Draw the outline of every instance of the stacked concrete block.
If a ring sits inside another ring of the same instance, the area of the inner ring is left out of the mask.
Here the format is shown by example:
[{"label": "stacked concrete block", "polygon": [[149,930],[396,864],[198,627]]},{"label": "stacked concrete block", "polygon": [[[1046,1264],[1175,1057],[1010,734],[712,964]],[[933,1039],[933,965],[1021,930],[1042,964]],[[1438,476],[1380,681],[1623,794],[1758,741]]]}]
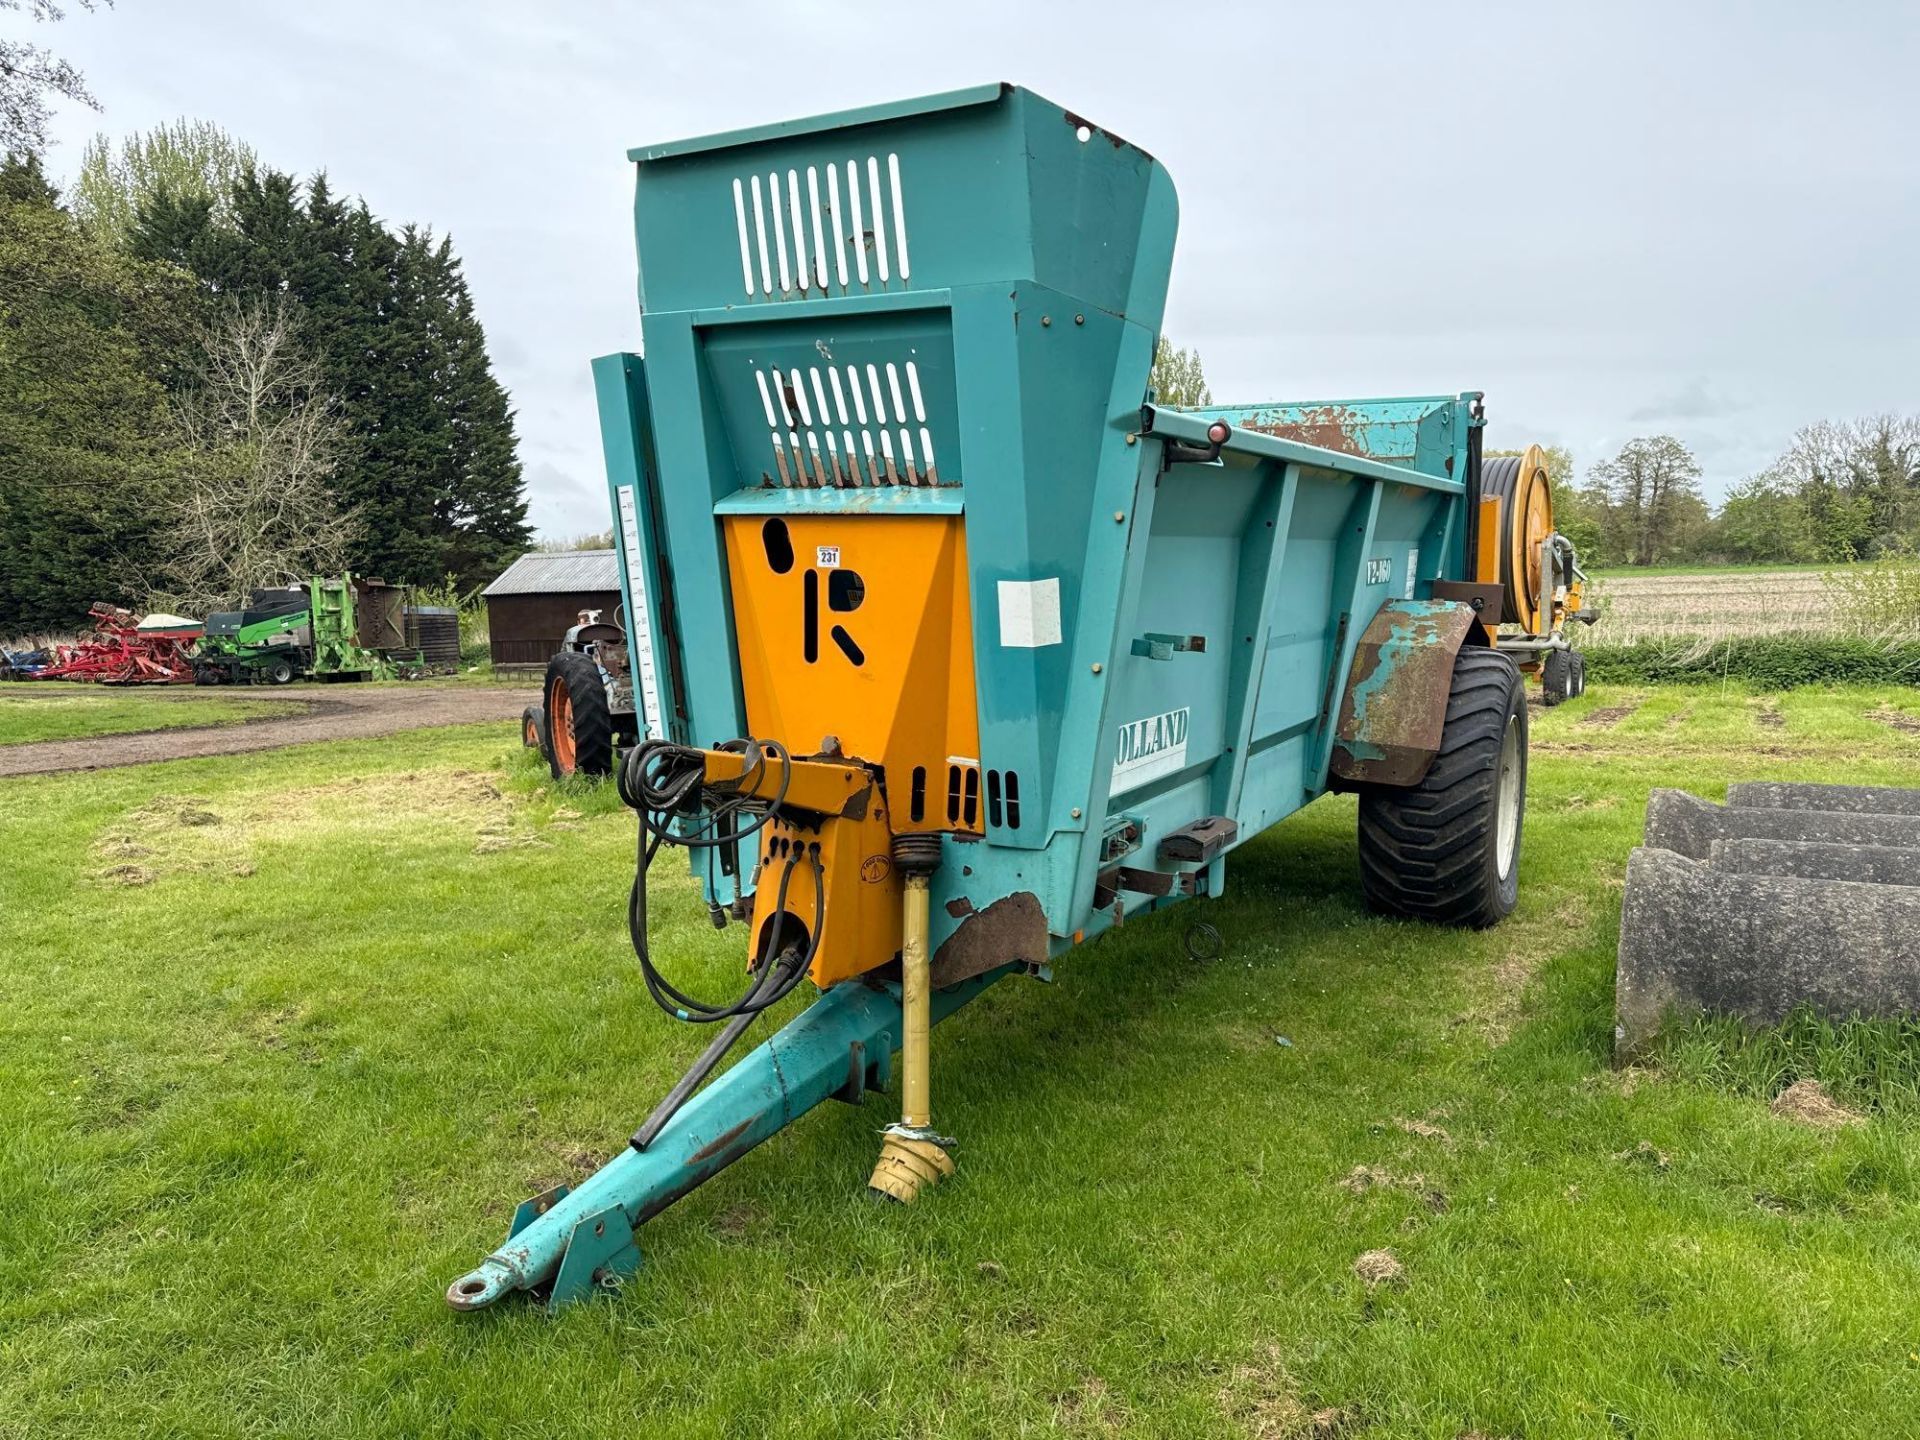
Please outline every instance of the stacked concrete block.
[{"label": "stacked concrete block", "polygon": [[1644,845],[1630,857],[1623,909],[1616,987],[1616,1059],[1629,1060],[1672,1018],[1707,1012],[1769,1025],[1803,1004],[1832,1017],[1920,1013],[1920,790],[1763,782],[1732,786],[1725,807],[1676,790],[1655,790],[1649,800]]}]

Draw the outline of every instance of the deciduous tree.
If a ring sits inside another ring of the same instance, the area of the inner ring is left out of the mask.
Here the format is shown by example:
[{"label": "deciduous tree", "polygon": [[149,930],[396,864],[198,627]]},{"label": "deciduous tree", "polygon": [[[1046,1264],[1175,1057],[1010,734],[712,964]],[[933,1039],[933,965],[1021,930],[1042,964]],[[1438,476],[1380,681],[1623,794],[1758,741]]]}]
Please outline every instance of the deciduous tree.
[{"label": "deciduous tree", "polygon": [[1589,476],[1605,489],[1608,510],[1606,524],[1612,542],[1633,565],[1648,566],[1683,549],[1703,532],[1709,517],[1699,489],[1700,467],[1690,451],[1673,436],[1662,435],[1631,440],[1615,457],[1594,466]]},{"label": "deciduous tree", "polygon": [[234,606],[249,589],[342,570],[356,535],[356,517],[335,498],[333,482],[346,435],[336,399],[326,390],[322,367],[300,348],[292,303],[284,297],[228,299],[203,329],[191,381],[174,406],[182,445],[177,470],[160,506],[154,591],[170,605],[195,615]]},{"label": "deciduous tree", "polygon": [[89,241],[32,159],[0,164],[0,630],[71,629],[95,600],[137,599],[128,583],[151,565],[151,529],[159,491],[176,445],[166,397],[192,348],[192,320],[199,302],[190,276],[167,265],[138,261]]},{"label": "deciduous tree", "polygon": [[[78,69],[42,46],[0,36],[0,157],[39,155],[45,148],[50,95],[60,97],[99,110]],[[50,0],[0,0],[0,10],[27,13],[36,21],[51,23],[64,19],[64,10]],[[93,10],[97,0],[78,0],[83,9]]]},{"label": "deciduous tree", "polygon": [[224,226],[232,222],[232,198],[235,185],[258,167],[254,150],[214,124],[184,118],[146,132],[132,132],[116,146],[102,133],[87,144],[72,195],[72,212],[95,233],[112,244],[128,244],[141,210],[150,206],[163,191],[178,201],[205,201],[214,221]]},{"label": "deciduous tree", "polygon": [[1203,407],[1213,403],[1197,348],[1192,350],[1177,348],[1163,335],[1158,339],[1149,382],[1158,403],[1181,408]]}]

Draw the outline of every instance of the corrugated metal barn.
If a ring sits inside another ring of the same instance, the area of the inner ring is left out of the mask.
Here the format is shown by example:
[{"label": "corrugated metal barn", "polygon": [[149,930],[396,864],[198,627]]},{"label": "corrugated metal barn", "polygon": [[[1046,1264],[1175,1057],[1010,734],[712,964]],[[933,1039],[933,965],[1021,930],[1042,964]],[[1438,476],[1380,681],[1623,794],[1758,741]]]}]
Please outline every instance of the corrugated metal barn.
[{"label": "corrugated metal barn", "polygon": [[577,624],[580,610],[599,610],[602,621],[616,622],[621,599],[616,552],[611,549],[529,553],[519,558],[483,592],[488,611],[491,661],[495,671],[544,671],[549,660],[560,649],[566,631]]}]

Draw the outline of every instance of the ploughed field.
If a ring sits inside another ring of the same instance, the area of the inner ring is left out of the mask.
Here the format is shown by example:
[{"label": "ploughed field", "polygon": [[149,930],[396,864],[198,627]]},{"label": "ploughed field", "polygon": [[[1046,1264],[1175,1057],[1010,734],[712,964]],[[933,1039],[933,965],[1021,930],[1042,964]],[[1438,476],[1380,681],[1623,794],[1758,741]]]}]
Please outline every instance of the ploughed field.
[{"label": "ploughed field", "polygon": [[1580,642],[1608,646],[1684,638],[1712,641],[1759,635],[1812,635],[1842,633],[1848,628],[1831,583],[1821,570],[1741,570],[1640,574],[1621,570],[1597,577],[1593,591],[1604,614],[1601,622]]},{"label": "ploughed field", "polygon": [[[607,787],[554,787],[505,722],[0,783],[0,1138],[0,1435],[871,1434],[1610,1436],[1898,1434],[1920,1410],[1920,1063],[1912,1034],[1808,1028],[1759,1053],[1703,1027],[1639,1071],[1610,1067],[1611,981],[1622,871],[1653,785],[1719,795],[1728,780],[1763,778],[1920,785],[1920,692],[1890,687],[1751,693],[1738,686],[1594,687],[1554,711],[1536,711],[1520,910],[1498,930],[1465,935],[1369,918],[1359,897],[1351,800],[1326,799],[1235,853],[1226,898],[1138,922],[1057,964],[1054,985],[1009,979],[935,1032],[935,1115],[958,1140],[959,1175],[910,1208],[872,1205],[862,1191],[893,1096],[824,1107],[640,1231],[646,1264],[626,1289],[550,1320],[523,1303],[458,1317],[440,1292],[503,1237],[514,1202],[604,1160],[709,1037],[664,1019],[647,1000],[623,933],[634,824]],[[738,990],[741,931],[714,932],[689,891],[655,905],[657,953],[699,992]],[[1227,938],[1221,960],[1189,960],[1180,934],[1202,914]],[[1820,1078],[1844,1114],[1769,1102],[1803,1078]]]}]

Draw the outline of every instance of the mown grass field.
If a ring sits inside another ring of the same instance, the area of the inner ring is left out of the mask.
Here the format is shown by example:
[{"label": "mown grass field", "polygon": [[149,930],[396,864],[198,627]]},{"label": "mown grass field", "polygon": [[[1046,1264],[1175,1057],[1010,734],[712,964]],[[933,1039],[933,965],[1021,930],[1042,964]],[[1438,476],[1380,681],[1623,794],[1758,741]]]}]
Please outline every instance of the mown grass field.
[{"label": "mown grass field", "polygon": [[[626,1136],[707,1037],[666,1021],[647,1001],[622,931],[634,828],[608,792],[558,794],[497,726],[0,785],[0,1421],[0,1436],[811,1435],[1899,1436],[1920,1416],[1920,1100],[1906,1087],[1855,1088],[1831,1051],[1826,1075],[1870,1123],[1821,1132],[1770,1115],[1763,1087],[1721,1085],[1711,1046],[1691,1041],[1667,1068],[1616,1074],[1608,1061],[1621,873],[1652,785],[1717,794],[1734,778],[1794,778],[1920,785],[1916,691],[1606,690],[1536,718],[1520,912],[1495,932],[1459,935],[1368,918],[1357,891],[1351,801],[1325,800],[1237,852],[1226,897],[1206,907],[1229,945],[1219,962],[1187,960],[1179,939],[1192,909],[1137,923],[1057,965],[1055,985],[1007,980],[936,1032],[935,1113],[960,1139],[958,1177],[909,1210],[871,1205],[861,1193],[892,1099],[825,1107],[641,1230],[647,1265],[625,1292],[548,1319],[524,1304],[456,1317],[440,1292],[500,1239],[516,1200],[590,1169]],[[659,951],[708,992],[738,985],[737,932],[717,936],[692,904],[656,921]],[[1390,1248],[1405,1282],[1368,1288],[1353,1261]]]},{"label": "mown grass field", "polygon": [[230,723],[286,709],[271,702],[203,691],[130,689],[61,682],[31,682],[0,686],[0,745],[181,727]]}]

